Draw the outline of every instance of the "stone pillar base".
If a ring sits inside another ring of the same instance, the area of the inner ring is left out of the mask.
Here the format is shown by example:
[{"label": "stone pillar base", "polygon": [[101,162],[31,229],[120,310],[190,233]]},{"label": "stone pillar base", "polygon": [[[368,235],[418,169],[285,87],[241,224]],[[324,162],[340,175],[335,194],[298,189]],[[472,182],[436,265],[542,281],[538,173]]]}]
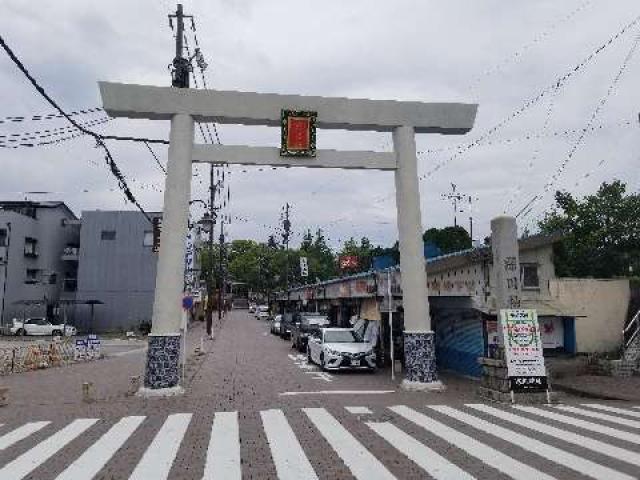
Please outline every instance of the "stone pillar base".
[{"label": "stone pillar base", "polygon": [[150,334],[148,337],[148,344],[147,359],[144,380],[144,388],[140,390],[173,390],[180,387],[178,386],[180,377],[180,352],[181,334],[176,334],[160,335]]},{"label": "stone pillar base", "polygon": [[435,336],[434,332],[404,332],[405,378],[400,386],[405,390],[420,391],[440,391],[444,390],[444,385],[438,380],[437,373],[435,353]]}]

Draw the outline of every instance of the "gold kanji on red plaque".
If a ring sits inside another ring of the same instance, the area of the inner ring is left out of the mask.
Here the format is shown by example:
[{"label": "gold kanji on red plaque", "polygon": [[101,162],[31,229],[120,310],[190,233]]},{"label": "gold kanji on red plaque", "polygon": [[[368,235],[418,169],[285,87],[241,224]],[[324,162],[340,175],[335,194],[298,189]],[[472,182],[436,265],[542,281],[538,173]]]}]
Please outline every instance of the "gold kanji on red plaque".
[{"label": "gold kanji on red plaque", "polygon": [[317,113],[308,111],[282,110],[281,115],[281,128],[282,132],[280,156],[301,156],[314,157],[316,153],[316,119]]}]

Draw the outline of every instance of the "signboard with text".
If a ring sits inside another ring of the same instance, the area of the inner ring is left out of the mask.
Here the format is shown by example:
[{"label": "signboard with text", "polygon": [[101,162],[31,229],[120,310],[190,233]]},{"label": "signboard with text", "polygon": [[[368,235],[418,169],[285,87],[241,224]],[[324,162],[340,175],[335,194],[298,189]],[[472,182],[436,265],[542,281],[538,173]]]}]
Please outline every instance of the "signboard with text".
[{"label": "signboard with text", "polygon": [[500,310],[502,330],[504,341],[506,362],[512,391],[532,390],[547,390],[547,384],[546,369],[544,363],[543,348],[536,310],[524,309],[505,309]]},{"label": "signboard with text", "polygon": [[287,110],[283,109],[281,112],[281,143],[280,156],[316,157],[316,121],[317,113],[310,111]]},{"label": "signboard with text", "polygon": [[301,277],[308,277],[309,272],[308,269],[308,262],[307,257],[301,257],[299,258],[300,264],[300,273]]}]

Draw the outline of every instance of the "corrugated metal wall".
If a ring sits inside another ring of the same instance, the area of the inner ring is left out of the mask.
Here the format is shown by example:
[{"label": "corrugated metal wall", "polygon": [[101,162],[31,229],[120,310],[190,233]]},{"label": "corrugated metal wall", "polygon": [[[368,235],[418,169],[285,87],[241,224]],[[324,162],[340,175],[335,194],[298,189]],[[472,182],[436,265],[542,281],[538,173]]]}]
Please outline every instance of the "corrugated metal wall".
[{"label": "corrugated metal wall", "polygon": [[484,343],[482,321],[480,315],[471,310],[439,310],[434,316],[434,321],[436,337],[436,354],[439,369],[447,369],[467,376],[479,377],[482,372],[481,366],[476,362],[478,357],[483,356],[484,350]]}]

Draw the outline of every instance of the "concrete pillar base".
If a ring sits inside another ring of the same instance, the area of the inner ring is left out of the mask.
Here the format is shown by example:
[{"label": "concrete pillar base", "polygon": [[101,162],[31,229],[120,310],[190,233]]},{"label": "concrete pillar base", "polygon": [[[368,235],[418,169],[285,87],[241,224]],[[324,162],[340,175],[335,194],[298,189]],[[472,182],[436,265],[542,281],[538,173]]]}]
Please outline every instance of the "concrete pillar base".
[{"label": "concrete pillar base", "polygon": [[181,334],[176,334],[158,335],[150,334],[148,337],[148,345],[147,358],[144,381],[144,388],[149,390],[172,389],[178,387],[180,376],[179,374]]},{"label": "concrete pillar base", "polygon": [[410,381],[406,379],[402,381],[400,386],[402,390],[408,391],[425,392],[443,392],[446,390],[446,386],[439,380],[431,382],[424,382]]},{"label": "concrete pillar base", "polygon": [[405,380],[402,382],[403,388],[414,390],[441,390],[443,387],[437,376],[436,360],[435,353],[435,336],[434,332],[416,332],[404,331]]},{"label": "concrete pillar base", "polygon": [[139,397],[145,398],[162,397],[167,397],[176,396],[184,394],[184,389],[180,386],[174,386],[176,387],[154,389],[142,387],[137,391],[135,395]]}]

